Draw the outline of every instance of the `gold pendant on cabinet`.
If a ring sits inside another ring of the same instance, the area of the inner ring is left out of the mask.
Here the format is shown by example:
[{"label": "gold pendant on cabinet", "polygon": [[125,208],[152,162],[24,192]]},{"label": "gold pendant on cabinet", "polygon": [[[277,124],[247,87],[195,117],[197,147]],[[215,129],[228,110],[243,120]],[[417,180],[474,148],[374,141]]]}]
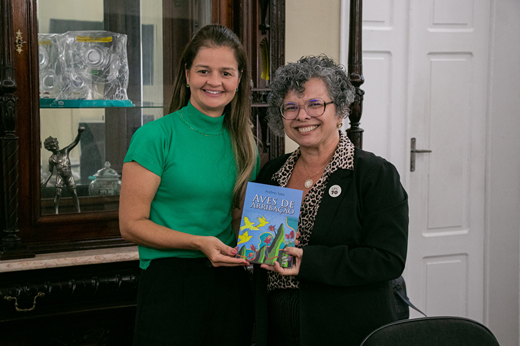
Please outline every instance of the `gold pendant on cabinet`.
[{"label": "gold pendant on cabinet", "polygon": [[20,30],[19,29],[16,33],[16,50],[20,55],[23,50],[22,48],[24,43],[26,43],[27,42],[23,41],[22,34]]}]

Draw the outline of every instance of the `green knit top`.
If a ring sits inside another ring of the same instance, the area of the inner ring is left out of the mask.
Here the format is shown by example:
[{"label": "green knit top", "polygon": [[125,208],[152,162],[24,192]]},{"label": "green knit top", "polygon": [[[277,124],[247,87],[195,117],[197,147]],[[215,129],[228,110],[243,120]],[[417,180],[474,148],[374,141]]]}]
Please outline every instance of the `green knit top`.
[{"label": "green knit top", "polygon": [[[150,220],[159,225],[188,234],[217,237],[225,244],[233,247],[237,244],[231,225],[231,218],[233,190],[236,179],[235,160],[228,130],[223,126],[224,116],[213,118],[205,115],[189,104],[178,111],[146,124],[137,130],[133,137],[124,162],[135,161],[161,178],[161,181],[151,205]],[[203,252],[184,249],[156,249],[139,245],[140,267],[145,270],[153,259],[169,257],[190,258],[204,257]],[[252,179],[256,178],[257,171],[253,174]]]}]

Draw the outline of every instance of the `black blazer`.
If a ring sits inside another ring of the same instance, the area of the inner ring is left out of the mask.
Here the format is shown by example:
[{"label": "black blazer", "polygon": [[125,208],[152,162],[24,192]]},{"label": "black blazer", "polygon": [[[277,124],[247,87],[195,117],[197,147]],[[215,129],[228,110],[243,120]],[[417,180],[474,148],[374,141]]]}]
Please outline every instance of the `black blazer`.
[{"label": "black blazer", "polygon": [[[392,289],[390,280],[399,277],[404,270],[407,248],[408,224],[408,208],[407,195],[400,182],[399,174],[392,164],[374,154],[355,148],[354,170],[339,169],[330,176],[316,217],[309,244],[303,248],[303,256],[298,278],[300,282],[300,327],[301,346],[327,345],[358,346],[369,333],[382,325],[397,320]],[[265,270],[255,265],[255,308],[257,346],[267,346],[267,275]],[[287,161],[288,154],[268,162],[262,169],[256,181],[264,184],[279,185],[271,177]],[[332,185],[341,186],[341,195],[332,198],[328,191]]]}]

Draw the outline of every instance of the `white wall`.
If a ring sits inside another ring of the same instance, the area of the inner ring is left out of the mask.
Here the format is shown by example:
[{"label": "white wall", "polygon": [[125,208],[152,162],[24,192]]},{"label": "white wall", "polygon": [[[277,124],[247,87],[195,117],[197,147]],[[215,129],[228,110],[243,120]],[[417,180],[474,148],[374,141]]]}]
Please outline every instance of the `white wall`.
[{"label": "white wall", "polygon": [[49,33],[49,18],[58,19],[92,21],[102,22],[104,17],[103,10],[103,0],[76,1],[46,0],[44,4],[37,3],[38,7],[37,9],[38,17],[39,33]]},{"label": "white wall", "polygon": [[340,0],[321,0],[318,2],[314,0],[286,0],[286,62],[293,62],[305,55],[316,55],[324,53],[330,57],[339,61],[340,17]]},{"label": "white wall", "polygon": [[492,15],[494,25],[491,32],[490,74],[488,141],[488,155],[486,171],[487,189],[486,223],[487,233],[487,282],[488,282],[486,311],[487,319],[486,323],[495,334],[501,346],[516,346],[520,344],[519,331],[519,254],[520,232],[520,66],[520,47],[517,36],[520,31],[520,2],[513,0],[495,0]]},{"label": "white wall", "polygon": [[[340,0],[320,0],[319,2],[315,0],[286,0],[286,62],[294,62],[304,55],[318,55],[323,53],[335,60],[339,62],[340,54]],[[296,143],[286,137],[286,152],[291,152],[297,148]]]}]

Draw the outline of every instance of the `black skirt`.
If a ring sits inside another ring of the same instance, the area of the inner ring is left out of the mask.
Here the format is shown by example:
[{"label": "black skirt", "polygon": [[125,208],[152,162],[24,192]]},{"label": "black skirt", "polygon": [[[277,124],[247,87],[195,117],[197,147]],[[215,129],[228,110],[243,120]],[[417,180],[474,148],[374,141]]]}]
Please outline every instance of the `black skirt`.
[{"label": "black skirt", "polygon": [[148,268],[141,272],[138,293],[137,312],[134,339],[134,345],[172,346],[177,345],[234,345],[239,346],[250,345],[253,321],[254,317],[251,288],[246,270],[242,267],[213,267],[207,258],[186,259],[178,258],[154,259]]}]

